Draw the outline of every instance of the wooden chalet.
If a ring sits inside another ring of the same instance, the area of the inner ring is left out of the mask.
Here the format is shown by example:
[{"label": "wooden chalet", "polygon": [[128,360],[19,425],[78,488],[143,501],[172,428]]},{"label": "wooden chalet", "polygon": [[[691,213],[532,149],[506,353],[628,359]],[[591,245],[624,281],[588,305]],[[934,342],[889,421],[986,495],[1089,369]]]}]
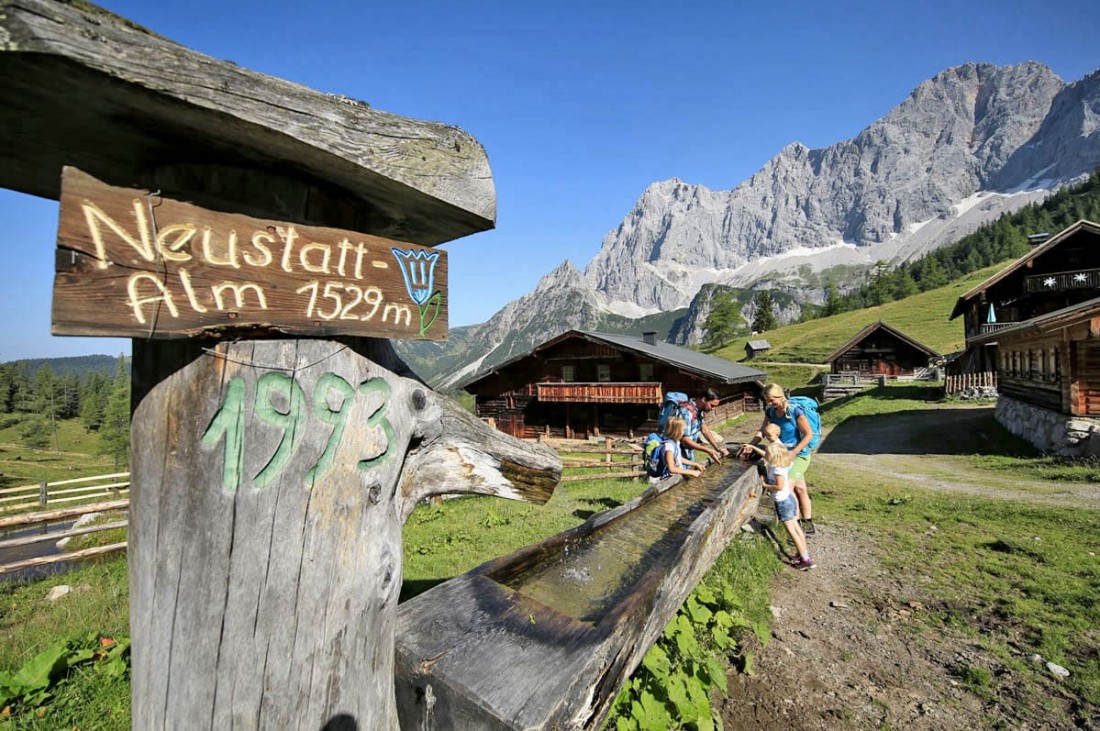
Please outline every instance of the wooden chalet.
[{"label": "wooden chalet", "polygon": [[1000,360],[998,353],[998,338],[989,335],[1046,314],[1052,313],[1100,296],[1100,224],[1082,220],[1051,237],[1009,266],[959,297],[950,318],[963,317],[966,345],[965,353],[948,365],[948,375],[997,371]]},{"label": "wooden chalet", "polygon": [[746,359],[751,359],[770,350],[772,346],[767,340],[749,340],[745,346]]},{"label": "wooden chalet", "polygon": [[1073,416],[1100,416],[1100,339],[1100,296],[1090,300],[993,331],[975,336],[973,342],[979,346],[995,340],[998,354],[997,370],[999,395],[1050,411]]},{"label": "wooden chalet", "polygon": [[716,390],[724,403],[758,399],[766,373],[743,365],[657,340],[655,332],[638,336],[571,330],[538,346],[531,351],[469,379],[462,387],[476,397],[476,412],[481,419],[493,419],[498,429],[515,436],[534,438],[540,435],[570,438],[606,435],[633,436],[654,429],[661,400],[666,391],[682,391],[693,397],[710,387]]},{"label": "wooden chalet", "polygon": [[826,363],[830,364],[832,373],[855,373],[865,375],[904,376],[917,375],[934,361],[940,358],[939,354],[882,321],[878,321],[865,327],[848,341],[826,358]]}]

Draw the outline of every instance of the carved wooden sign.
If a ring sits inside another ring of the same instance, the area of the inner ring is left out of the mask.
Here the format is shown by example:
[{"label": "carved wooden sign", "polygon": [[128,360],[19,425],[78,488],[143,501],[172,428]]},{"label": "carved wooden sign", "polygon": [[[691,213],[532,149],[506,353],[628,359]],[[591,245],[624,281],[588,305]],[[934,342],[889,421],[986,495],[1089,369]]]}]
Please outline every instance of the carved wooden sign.
[{"label": "carved wooden sign", "polygon": [[561,463],[552,450],[495,432],[463,408],[414,380],[396,375],[338,342],[312,340],[256,340],[222,343],[160,383],[139,403],[132,422],[134,449],[129,548],[133,650],[133,729],[226,728],[397,729],[394,689],[394,630],[402,572],[402,525],[419,500],[434,494],[464,492],[545,503],[560,478]]},{"label": "carved wooden sign", "polygon": [[445,251],[349,231],[272,221],[208,210],[149,191],[111,187],[72,167],[63,170],[52,323],[54,335],[115,336],[142,338],[180,338],[205,334],[280,333],[317,336],[349,335],[407,339],[444,340],[448,331]]}]

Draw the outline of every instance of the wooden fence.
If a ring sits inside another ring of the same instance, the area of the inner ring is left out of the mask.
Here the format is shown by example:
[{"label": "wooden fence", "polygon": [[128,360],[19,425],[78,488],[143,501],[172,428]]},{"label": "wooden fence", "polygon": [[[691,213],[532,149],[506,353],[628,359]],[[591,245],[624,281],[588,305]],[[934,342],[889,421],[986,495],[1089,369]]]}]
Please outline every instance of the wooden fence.
[{"label": "wooden fence", "polygon": [[557,452],[562,461],[563,468],[576,468],[586,470],[582,473],[562,476],[561,482],[565,482],[611,478],[635,478],[645,477],[641,445],[637,443],[617,443],[611,438],[605,438],[602,443],[590,441],[556,439],[540,437],[539,441],[551,447]]},{"label": "wooden fence", "polygon": [[989,371],[978,373],[968,373],[956,375],[948,375],[945,379],[945,395],[952,395],[960,392],[966,389],[986,387],[997,388],[997,372]]},{"label": "wooden fence", "polygon": [[[98,524],[49,532],[49,525],[60,523],[72,523],[85,514],[127,511],[129,504],[129,473],[111,474],[17,487],[0,490],[0,542],[0,557],[35,552],[32,546],[43,543],[55,543],[63,539],[127,527],[127,518]],[[6,561],[0,558],[0,575],[51,564],[110,554],[127,549],[127,541],[80,550]],[[85,501],[78,505],[26,511],[43,507]],[[114,499],[101,501],[108,496]]]},{"label": "wooden fence", "polygon": [[129,473],[125,472],[52,482],[46,482],[30,485],[0,489],[0,514],[20,511],[73,502],[100,498],[107,496],[116,498],[129,494]]}]

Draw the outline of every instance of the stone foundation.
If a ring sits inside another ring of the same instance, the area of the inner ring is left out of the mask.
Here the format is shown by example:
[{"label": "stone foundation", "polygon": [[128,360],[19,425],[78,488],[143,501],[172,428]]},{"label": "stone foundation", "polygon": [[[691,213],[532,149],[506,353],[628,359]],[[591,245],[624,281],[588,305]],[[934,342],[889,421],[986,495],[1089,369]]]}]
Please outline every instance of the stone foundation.
[{"label": "stone foundation", "polygon": [[1025,439],[1042,451],[1067,456],[1100,456],[1100,419],[1074,416],[1050,411],[1000,395],[995,412],[997,421],[1012,433]]}]

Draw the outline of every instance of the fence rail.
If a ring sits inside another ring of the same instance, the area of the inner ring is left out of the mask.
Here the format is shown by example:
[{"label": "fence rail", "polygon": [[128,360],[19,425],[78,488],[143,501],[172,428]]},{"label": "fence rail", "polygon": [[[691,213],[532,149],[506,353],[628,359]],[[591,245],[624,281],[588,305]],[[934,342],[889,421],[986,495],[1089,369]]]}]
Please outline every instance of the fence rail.
[{"label": "fence rail", "polygon": [[105,495],[116,497],[129,494],[129,472],[124,472],[51,482],[47,482],[0,489],[0,513],[8,513],[46,507],[53,504],[59,504],[91,499]]},{"label": "fence rail", "polygon": [[[49,532],[49,525],[72,521],[91,513],[107,513],[127,510],[129,505],[129,479],[129,473],[110,474],[0,489],[0,536],[16,533],[16,537],[0,539],[0,576],[31,568],[115,553],[127,549],[126,541],[74,551],[64,551],[56,554],[27,556],[36,544],[53,543],[63,539],[106,531],[127,528],[127,519]],[[116,499],[106,501],[88,502],[108,495]],[[67,504],[64,508],[47,506]],[[70,504],[77,501],[85,501],[78,505]]]},{"label": "fence rail", "polygon": [[[629,443],[617,443],[611,438],[605,438],[602,443],[540,437],[539,441],[553,448],[559,455],[565,468],[576,468],[591,470],[583,473],[563,476],[560,482],[567,482],[597,479],[620,478],[629,478],[636,479],[644,476],[644,466],[641,459],[642,451],[640,445]],[[569,456],[571,455],[601,455],[603,459],[593,459],[587,456]],[[615,456],[630,458],[614,460]]]},{"label": "fence rail", "polygon": [[989,371],[978,373],[970,373],[955,375],[948,375],[945,379],[945,393],[948,395],[953,395],[966,389],[986,387],[997,388],[997,372]]}]

